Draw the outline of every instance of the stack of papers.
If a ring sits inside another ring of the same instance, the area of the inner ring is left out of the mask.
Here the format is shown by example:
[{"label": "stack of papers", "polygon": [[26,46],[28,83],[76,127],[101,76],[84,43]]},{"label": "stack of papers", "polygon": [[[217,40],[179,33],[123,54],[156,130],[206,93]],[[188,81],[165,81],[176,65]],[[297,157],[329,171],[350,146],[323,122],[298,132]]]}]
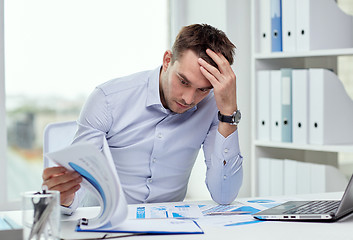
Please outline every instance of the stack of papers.
[{"label": "stack of papers", "polygon": [[70,170],[78,172],[83,178],[82,186],[92,193],[98,200],[100,204],[100,212],[96,217],[88,219],[82,218],[79,223],[75,231],[100,232],[139,233],[177,234],[188,233],[195,233],[199,234],[203,232],[196,222],[189,218],[190,214],[186,215],[190,208],[185,206],[163,207],[148,210],[141,208],[135,209],[139,216],[128,219],[128,208],[119,178],[107,143],[105,138],[103,138],[103,151],[101,152],[97,149],[95,145],[88,143],[77,143],[59,151],[46,154],[49,159]]}]

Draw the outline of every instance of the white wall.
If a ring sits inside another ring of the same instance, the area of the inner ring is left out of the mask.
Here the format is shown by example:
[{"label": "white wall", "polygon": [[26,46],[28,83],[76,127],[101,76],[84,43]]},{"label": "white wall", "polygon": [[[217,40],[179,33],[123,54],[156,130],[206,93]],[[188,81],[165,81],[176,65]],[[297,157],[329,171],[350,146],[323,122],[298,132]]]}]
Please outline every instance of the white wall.
[{"label": "white wall", "polygon": [[[238,106],[242,113],[243,118],[239,126],[239,133],[241,152],[244,158],[244,181],[238,197],[245,197],[250,196],[251,192],[250,185],[250,128],[251,121],[250,100],[250,48],[251,44],[250,37],[250,1],[244,0],[171,0],[171,12],[172,16],[171,37],[172,42],[182,26],[197,23],[207,23],[224,31],[237,48],[235,61],[233,68],[237,76],[237,84]],[[204,182],[205,178],[206,167],[204,163],[203,153],[200,153],[197,159],[190,179],[187,197],[187,199],[209,199],[210,197]]]}]

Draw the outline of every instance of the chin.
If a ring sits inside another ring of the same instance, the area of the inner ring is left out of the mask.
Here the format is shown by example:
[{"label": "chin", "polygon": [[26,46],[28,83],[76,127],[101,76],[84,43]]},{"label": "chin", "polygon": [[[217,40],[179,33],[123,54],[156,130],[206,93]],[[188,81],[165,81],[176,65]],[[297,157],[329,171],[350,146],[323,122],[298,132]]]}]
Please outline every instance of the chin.
[{"label": "chin", "polygon": [[187,108],[184,108],[176,107],[176,109],[172,110],[174,112],[180,114],[184,113],[190,109],[191,109],[191,107]]},{"label": "chin", "polygon": [[185,108],[184,109],[181,105],[180,107],[179,104],[175,101],[176,102],[171,102],[173,103],[168,105],[169,110],[175,113],[180,114],[181,114],[187,111],[193,107],[193,106]]}]

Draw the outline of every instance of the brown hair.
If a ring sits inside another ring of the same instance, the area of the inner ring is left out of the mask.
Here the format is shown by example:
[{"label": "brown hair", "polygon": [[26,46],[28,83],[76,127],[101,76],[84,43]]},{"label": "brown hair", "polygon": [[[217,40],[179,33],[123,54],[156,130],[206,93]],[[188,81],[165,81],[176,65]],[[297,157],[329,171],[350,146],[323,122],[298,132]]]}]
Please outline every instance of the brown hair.
[{"label": "brown hair", "polygon": [[177,36],[172,49],[173,55],[172,60],[172,64],[181,57],[184,51],[188,50],[192,50],[195,54],[202,58],[210,64],[217,68],[218,68],[217,64],[207,55],[206,50],[208,48],[217,53],[221,53],[228,61],[231,66],[234,61],[234,50],[235,46],[228,38],[224,32],[206,24],[195,24],[183,27]]}]

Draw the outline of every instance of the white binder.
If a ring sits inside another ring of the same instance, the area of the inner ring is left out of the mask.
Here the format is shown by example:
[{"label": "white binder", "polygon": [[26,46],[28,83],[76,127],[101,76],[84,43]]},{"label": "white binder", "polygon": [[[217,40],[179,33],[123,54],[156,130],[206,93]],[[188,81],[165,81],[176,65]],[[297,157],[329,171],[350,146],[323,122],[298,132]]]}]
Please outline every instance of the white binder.
[{"label": "white binder", "polygon": [[340,192],[344,191],[349,182],[346,176],[337,168],[333,166],[327,165],[325,165],[325,191],[328,192]]},{"label": "white binder", "polygon": [[311,181],[310,183],[311,189],[311,193],[316,193],[333,192],[344,191],[348,183],[348,180],[340,170],[333,166],[321,164],[309,163],[307,164],[310,164],[310,172],[311,176],[310,177]]},{"label": "white binder", "polygon": [[326,192],[326,177],[329,177],[327,176],[326,175],[326,165],[321,164],[309,163],[308,164],[310,168],[310,192],[313,193],[322,193]]},{"label": "white binder", "polygon": [[299,162],[298,160],[297,165],[297,194],[309,194],[311,191],[311,185],[310,183],[311,179],[310,175],[311,171],[310,166],[308,163],[304,162]]},{"label": "white binder", "polygon": [[271,88],[270,91],[271,91],[270,104],[271,111],[270,116],[270,137],[271,141],[277,142],[281,142],[282,138],[282,121],[281,123],[282,110],[281,91],[282,93],[281,84],[281,71],[279,70],[272,70],[270,73],[271,80],[270,83]]},{"label": "white binder", "polygon": [[309,69],[309,130],[309,144],[353,144],[353,101],[346,92],[342,83],[338,78],[336,74],[329,70],[325,69]]},{"label": "white binder", "polygon": [[257,97],[256,101],[257,115],[257,139],[260,140],[269,141],[270,139],[270,83],[270,71],[258,71],[257,74],[257,93],[256,97]]},{"label": "white binder", "polygon": [[271,0],[259,0],[258,3],[259,9],[258,7],[259,15],[259,36],[258,38],[260,42],[260,52],[263,53],[270,53],[271,51],[271,17],[270,13],[271,9]]},{"label": "white binder", "polygon": [[270,159],[268,158],[259,158],[258,161],[258,195],[261,196],[269,196],[270,194],[270,177],[271,173],[270,164]]},{"label": "white binder", "polygon": [[278,196],[283,195],[284,191],[284,174],[284,161],[281,159],[277,159],[271,158],[270,161],[270,195],[273,196]]},{"label": "white binder", "polygon": [[296,0],[282,0],[282,34],[283,48],[283,52],[292,52],[296,51]]},{"label": "white binder", "polygon": [[353,23],[352,19],[353,17],[343,12],[337,5],[334,0],[296,0],[296,7],[297,51],[305,51],[321,49],[344,48],[351,48],[353,45]]},{"label": "white binder", "polygon": [[292,74],[292,111],[293,109],[292,116],[293,120],[292,131],[292,137],[293,143],[298,144],[308,144],[308,137],[309,129],[308,131],[309,115],[309,98],[308,100],[309,94],[309,71],[306,69],[293,69]]},{"label": "white binder", "polygon": [[297,194],[297,161],[293,160],[285,159],[284,162],[284,195],[293,195]]}]

